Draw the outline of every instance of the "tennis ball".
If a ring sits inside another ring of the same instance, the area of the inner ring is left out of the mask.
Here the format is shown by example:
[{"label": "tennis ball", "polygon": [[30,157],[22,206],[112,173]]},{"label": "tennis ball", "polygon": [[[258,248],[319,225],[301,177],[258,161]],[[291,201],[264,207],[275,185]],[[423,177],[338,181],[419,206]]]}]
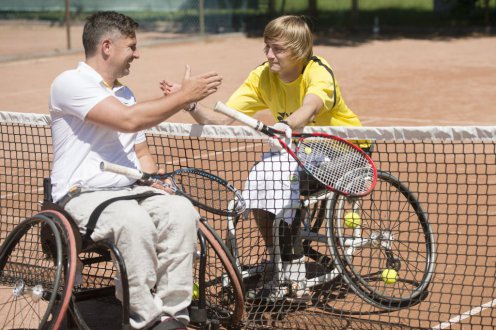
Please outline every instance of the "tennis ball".
[{"label": "tennis ball", "polygon": [[307,146],[307,147],[304,148],[304,152],[307,154],[310,154],[312,152],[312,148]]},{"label": "tennis ball", "polygon": [[395,284],[398,278],[398,274],[396,270],[395,269],[387,268],[389,269],[384,269],[382,273],[382,280],[387,284]]},{"label": "tennis ball", "polygon": [[344,222],[346,227],[349,228],[354,229],[360,226],[361,224],[361,218],[359,214],[355,212],[347,212],[344,217]]},{"label": "tennis ball", "polygon": [[199,299],[200,293],[199,285],[196,283],[194,283],[193,286],[192,298],[195,300]]}]

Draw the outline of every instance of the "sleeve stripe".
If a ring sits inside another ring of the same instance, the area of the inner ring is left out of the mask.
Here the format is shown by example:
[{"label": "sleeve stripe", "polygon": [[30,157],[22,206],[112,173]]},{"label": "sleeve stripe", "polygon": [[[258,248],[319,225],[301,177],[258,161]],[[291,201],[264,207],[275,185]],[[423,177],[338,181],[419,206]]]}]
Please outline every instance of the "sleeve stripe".
[{"label": "sleeve stripe", "polygon": [[333,92],[334,102],[332,108],[336,105],[337,99],[336,89],[335,80],[334,74],[331,68],[330,68],[326,65],[318,58],[316,56],[312,56],[311,59],[313,61],[324,67],[330,74],[332,76],[333,84]]}]

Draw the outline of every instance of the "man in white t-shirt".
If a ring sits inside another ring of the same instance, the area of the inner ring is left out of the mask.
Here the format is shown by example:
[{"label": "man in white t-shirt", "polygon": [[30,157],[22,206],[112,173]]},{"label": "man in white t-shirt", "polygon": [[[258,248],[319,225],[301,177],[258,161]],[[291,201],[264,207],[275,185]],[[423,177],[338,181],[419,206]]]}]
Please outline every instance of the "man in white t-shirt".
[{"label": "man in white t-shirt", "polygon": [[[119,174],[101,171],[99,165],[102,160],[152,173],[161,172],[149,150],[143,130],[157,125],[182,109],[186,110],[195,106],[196,102],[215,92],[223,79],[216,73],[211,72],[190,78],[190,70],[187,65],[180,92],[172,95],[144,102],[137,103],[131,90],[117,80],[129,74],[132,61],[139,58],[136,35],[137,23],[129,17],[115,12],[97,12],[88,18],[83,30],[83,43],[85,51],[85,60],[74,69],[63,72],[53,82],[50,92],[49,108],[52,119],[52,131],[54,158],[51,176],[53,200],[63,207],[77,221],[82,233],[89,234],[94,241],[109,239],[113,241],[123,255],[129,277],[131,318],[130,323],[134,329],[185,329],[189,319],[187,308],[191,301],[193,284],[192,265],[195,248],[198,213],[188,200],[156,186],[138,185],[135,180]],[[135,196],[147,192],[156,194],[147,198],[119,200],[108,205],[101,214],[94,228],[88,225],[89,217],[93,210],[104,201],[117,197]],[[122,294],[118,284],[116,294],[120,299]],[[156,288],[155,294],[150,293],[152,288]]]}]

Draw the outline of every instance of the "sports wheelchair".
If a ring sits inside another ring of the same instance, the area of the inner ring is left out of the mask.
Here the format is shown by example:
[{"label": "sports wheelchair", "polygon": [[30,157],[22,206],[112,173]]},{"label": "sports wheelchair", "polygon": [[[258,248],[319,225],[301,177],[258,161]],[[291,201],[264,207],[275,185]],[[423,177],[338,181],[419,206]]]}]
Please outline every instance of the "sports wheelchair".
[{"label": "sports wheelchair", "polygon": [[[83,329],[91,329],[88,319],[79,306],[81,302],[94,299],[111,299],[115,304],[115,276],[118,271],[123,289],[120,322],[116,313],[116,321],[104,328],[131,329],[129,322],[129,291],[125,263],[118,249],[111,241],[105,240],[94,242],[89,238],[80,234],[79,230],[69,214],[51,200],[51,179],[43,179],[44,198],[41,204],[41,211],[19,223],[6,238],[0,249],[0,329],[57,329],[61,327]],[[206,218],[201,218],[198,234],[198,251],[195,265],[193,299],[190,308],[191,324],[201,329],[216,329],[223,325],[233,328],[239,326],[243,314],[244,294],[240,276],[227,249],[215,231],[208,224]]]},{"label": "sports wheelchair", "polygon": [[[310,291],[311,299],[306,305],[332,312],[355,315],[396,310],[417,304],[428,296],[428,287],[434,274],[436,251],[433,231],[425,213],[415,195],[407,186],[389,172],[378,170],[377,184],[369,195],[361,197],[348,197],[311,183],[304,189],[300,187],[300,200],[287,207],[296,210],[292,230],[301,240],[306,267],[306,288]],[[234,257],[245,284],[247,296],[275,276],[281,271],[281,220],[276,217],[273,229],[275,260],[268,262],[264,257],[267,253],[253,217],[240,217],[229,218],[226,244]],[[347,303],[346,297],[351,292],[369,304],[370,310],[351,300]],[[288,297],[285,303],[291,304],[291,283],[286,283]],[[337,287],[339,292],[331,292]],[[388,278],[391,273],[395,278]]]}]

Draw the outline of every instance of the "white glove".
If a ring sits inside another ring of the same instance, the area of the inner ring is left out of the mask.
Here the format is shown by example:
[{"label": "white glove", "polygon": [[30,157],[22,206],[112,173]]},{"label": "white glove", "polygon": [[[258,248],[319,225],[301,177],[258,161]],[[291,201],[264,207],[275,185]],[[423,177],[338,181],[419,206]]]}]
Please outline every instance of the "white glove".
[{"label": "white glove", "polygon": [[[278,131],[282,131],[286,134],[280,138],[289,146],[287,147],[291,147],[292,139],[292,130],[290,126],[284,123],[280,122],[278,122],[272,127]],[[273,152],[280,152],[285,151],[277,139],[278,138],[270,137],[269,139],[270,151]]]}]

